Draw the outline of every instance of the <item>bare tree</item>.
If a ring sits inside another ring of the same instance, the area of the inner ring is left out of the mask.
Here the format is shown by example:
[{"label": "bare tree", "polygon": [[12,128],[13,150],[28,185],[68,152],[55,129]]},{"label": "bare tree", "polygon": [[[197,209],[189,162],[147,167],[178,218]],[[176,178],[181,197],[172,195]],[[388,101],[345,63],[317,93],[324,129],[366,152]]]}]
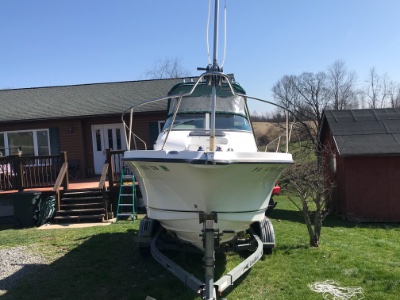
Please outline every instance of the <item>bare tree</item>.
[{"label": "bare tree", "polygon": [[389,84],[388,92],[390,104],[390,107],[395,108],[399,108],[400,106],[400,84],[392,81]]},{"label": "bare tree", "polygon": [[329,66],[326,73],[324,72],[315,73],[305,72],[298,76],[284,76],[273,86],[272,90],[274,99],[280,104],[295,114],[297,121],[302,125],[302,136],[307,136],[314,146],[318,155],[319,149],[316,134],[321,127],[323,110],[328,108],[337,110],[357,108],[361,102],[365,99],[364,94],[356,88],[357,77],[355,71],[348,71],[343,60],[338,60]]},{"label": "bare tree", "polygon": [[387,100],[389,97],[389,86],[390,80],[387,74],[380,76],[377,72],[375,67],[370,69],[367,81],[366,80],[367,84],[364,90],[365,96],[368,102],[369,107],[374,109],[379,108],[383,108],[387,106]]},{"label": "bare tree", "polygon": [[296,83],[297,77],[293,75],[284,75],[280,80],[276,82],[272,89],[274,99],[280,104],[289,110],[295,113],[299,119],[302,119],[303,112],[300,108],[301,102],[299,93],[298,93],[295,85]]},{"label": "bare tree", "polygon": [[346,69],[345,62],[341,60],[336,60],[332,65],[328,67],[327,77],[328,79],[328,85],[327,89],[332,102],[332,106],[334,110],[354,109],[358,107],[357,95],[358,93],[356,87],[355,87],[357,79],[356,73],[353,71],[349,71]]},{"label": "bare tree", "polygon": [[166,58],[163,60],[159,60],[155,63],[154,67],[146,72],[146,77],[150,79],[176,78],[190,76],[189,71],[185,70],[182,66],[181,63],[181,59],[175,58]]},{"label": "bare tree", "polygon": [[284,190],[288,191],[288,197],[302,213],[308,230],[311,246],[319,247],[322,226],[322,222],[329,212],[329,206],[333,184],[329,183],[323,173],[324,166],[323,157],[324,151],[318,140],[317,133],[322,125],[323,109],[334,107],[343,108],[349,106],[354,100],[354,94],[355,75],[346,71],[343,63],[337,62],[330,70],[329,77],[325,72],[313,73],[303,73],[299,76],[285,76],[272,87],[273,94],[276,101],[294,113],[300,126],[299,134],[305,136],[308,143],[301,143],[298,153],[294,156],[296,163],[284,172],[282,182],[287,184]]},{"label": "bare tree", "polygon": [[313,145],[317,145],[316,134],[316,130],[320,127],[322,120],[322,113],[329,103],[329,95],[327,92],[327,78],[325,73],[321,72],[317,73],[317,74],[306,72],[298,76],[285,76],[274,85],[272,89],[274,99],[281,105],[285,107],[294,114],[297,120],[301,124],[305,137],[306,135]]},{"label": "bare tree", "polygon": [[311,153],[306,149],[302,149],[298,152],[302,157],[296,157],[297,162],[291,167],[285,170],[282,183],[290,201],[294,204],[301,213],[305,221],[309,236],[310,247],[319,247],[323,221],[330,212],[331,197],[334,185],[323,173],[323,165],[316,160],[310,160]]},{"label": "bare tree", "polygon": [[283,76],[272,88],[273,96],[277,103],[294,113],[300,126],[300,131],[309,143],[302,143],[297,154],[303,154],[303,158],[294,154],[295,164],[284,172],[281,183],[286,183],[285,189],[289,194],[289,198],[302,213],[309,233],[311,246],[318,247],[320,238],[323,219],[328,215],[334,184],[323,174],[324,166],[324,157],[330,157],[331,153],[327,153],[318,140],[317,133],[321,127],[323,110],[327,108],[339,110],[357,108],[360,102],[362,106],[368,105],[372,108],[383,108],[389,104],[393,107],[400,107],[400,85],[390,80],[387,75],[379,76],[374,68],[370,69],[368,84],[363,90],[356,89],[356,73],[347,71],[344,61],[336,61],[328,68],[327,73],[321,72],[316,74],[307,72],[297,76]]}]

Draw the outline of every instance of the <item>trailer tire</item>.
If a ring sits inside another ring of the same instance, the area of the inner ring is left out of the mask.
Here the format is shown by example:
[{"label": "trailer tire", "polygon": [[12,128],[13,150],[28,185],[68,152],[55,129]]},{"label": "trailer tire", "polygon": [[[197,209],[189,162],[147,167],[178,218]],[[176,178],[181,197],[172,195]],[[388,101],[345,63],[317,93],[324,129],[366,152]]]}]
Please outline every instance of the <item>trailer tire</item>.
[{"label": "trailer tire", "polygon": [[256,222],[251,225],[251,226],[253,230],[259,237],[263,243],[264,244],[263,249],[264,254],[268,255],[272,254],[272,249],[275,245],[275,238],[273,226],[270,220],[266,217],[260,222]]}]

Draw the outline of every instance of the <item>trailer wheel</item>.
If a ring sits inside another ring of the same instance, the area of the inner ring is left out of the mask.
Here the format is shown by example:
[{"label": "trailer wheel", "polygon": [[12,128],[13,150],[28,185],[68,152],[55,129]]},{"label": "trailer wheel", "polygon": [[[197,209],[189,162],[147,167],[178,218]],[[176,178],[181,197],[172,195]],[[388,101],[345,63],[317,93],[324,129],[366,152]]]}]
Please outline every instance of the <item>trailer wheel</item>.
[{"label": "trailer wheel", "polygon": [[259,237],[263,243],[264,244],[263,249],[264,254],[268,255],[273,253],[272,252],[272,248],[275,247],[275,238],[273,226],[270,220],[266,217],[260,222],[256,222],[251,225],[251,226],[253,230]]}]

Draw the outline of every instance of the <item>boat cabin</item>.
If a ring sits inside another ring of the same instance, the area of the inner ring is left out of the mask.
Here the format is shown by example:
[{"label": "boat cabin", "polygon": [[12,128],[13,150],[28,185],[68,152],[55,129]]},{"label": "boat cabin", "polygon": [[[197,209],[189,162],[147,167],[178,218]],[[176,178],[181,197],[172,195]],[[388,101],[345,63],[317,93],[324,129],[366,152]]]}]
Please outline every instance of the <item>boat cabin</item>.
[{"label": "boat cabin", "polygon": [[[170,149],[169,145],[175,149],[188,150],[195,150],[202,149],[206,150],[209,146],[209,138],[213,120],[211,113],[212,109],[212,101],[210,101],[212,92],[211,86],[205,80],[197,83],[179,83],[172,88],[169,94],[167,119],[156,143],[155,149]],[[244,89],[238,83],[225,81],[216,88],[215,117],[215,136],[219,151],[239,151],[240,149],[250,151],[256,151],[257,147],[254,140],[248,109],[246,102]],[[228,136],[237,134],[239,132],[244,133],[242,143],[238,143],[232,144],[232,140]],[[237,93],[233,94],[232,90]],[[179,143],[180,147],[176,148]],[[165,139],[167,141],[164,146]]]}]

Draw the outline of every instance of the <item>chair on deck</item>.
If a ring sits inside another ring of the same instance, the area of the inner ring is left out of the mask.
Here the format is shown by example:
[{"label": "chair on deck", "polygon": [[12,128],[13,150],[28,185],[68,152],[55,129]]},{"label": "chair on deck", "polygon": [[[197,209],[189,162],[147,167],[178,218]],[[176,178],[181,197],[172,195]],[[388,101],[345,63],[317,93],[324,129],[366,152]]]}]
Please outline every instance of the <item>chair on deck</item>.
[{"label": "chair on deck", "polygon": [[76,180],[78,178],[79,172],[79,167],[80,165],[79,160],[68,160],[68,175],[69,179],[74,180]]}]

